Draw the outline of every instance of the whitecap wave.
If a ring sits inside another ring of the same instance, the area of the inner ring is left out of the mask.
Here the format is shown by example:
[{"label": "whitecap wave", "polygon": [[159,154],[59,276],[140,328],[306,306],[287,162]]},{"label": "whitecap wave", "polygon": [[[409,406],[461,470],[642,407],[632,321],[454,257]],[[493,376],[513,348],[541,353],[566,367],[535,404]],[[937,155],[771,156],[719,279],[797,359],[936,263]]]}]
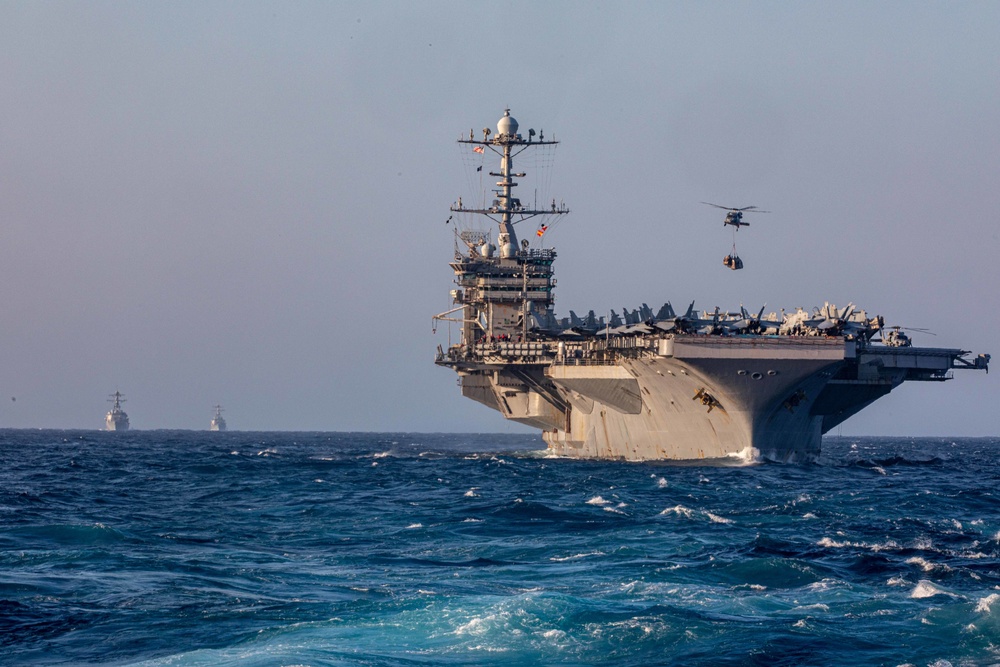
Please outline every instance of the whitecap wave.
[{"label": "whitecap wave", "polygon": [[459,626],[455,629],[454,634],[459,635],[484,635],[488,630],[490,621],[496,620],[496,615],[488,615],[484,617],[474,617],[467,622]]},{"label": "whitecap wave", "polygon": [[988,614],[991,613],[991,609],[993,604],[1000,600],[1000,594],[994,593],[979,600],[975,608],[975,612]]},{"label": "whitecap wave", "polygon": [[672,508],[667,508],[660,512],[660,515],[668,515],[672,514],[682,516],[689,519],[694,517],[694,511],[681,505],[678,505]]},{"label": "whitecap wave", "polygon": [[911,593],[909,597],[917,599],[926,598],[942,595],[958,598],[961,596],[941,588],[928,580],[920,580]]},{"label": "whitecap wave", "polygon": [[675,507],[663,509],[658,515],[665,516],[674,515],[683,517],[688,519],[705,518],[713,523],[728,524],[734,523],[732,519],[726,518],[706,510],[696,510],[680,505],[676,505]]},{"label": "whitecap wave", "polygon": [[817,545],[820,546],[830,548],[859,547],[863,546],[862,544],[848,541],[838,541],[828,537],[824,537],[817,541]]},{"label": "whitecap wave", "polygon": [[602,497],[598,495],[591,498],[586,501],[586,504],[593,505],[605,505],[610,504],[611,501],[606,500]]},{"label": "whitecap wave", "polygon": [[848,540],[835,540],[828,537],[824,537],[817,541],[817,545],[829,548],[854,548],[865,549],[877,553],[883,551],[892,551],[900,549],[900,545],[893,540],[889,540],[883,543],[876,543],[856,542]]},{"label": "whitecap wave", "polygon": [[604,552],[598,551],[593,552],[576,554],[570,556],[558,557],[559,556],[550,557],[549,561],[558,562],[563,562],[585,558],[592,556],[601,556],[605,555]]},{"label": "whitecap wave", "polygon": [[838,582],[833,579],[825,578],[817,582],[814,582],[806,587],[808,591],[817,592],[825,592],[831,590]]},{"label": "whitecap wave", "polygon": [[952,570],[952,568],[945,564],[931,562],[921,557],[912,557],[904,561],[908,564],[915,565],[921,568],[925,572],[931,572],[937,570],[948,572]]},{"label": "whitecap wave", "polygon": [[749,590],[761,592],[767,590],[767,586],[759,584],[740,584],[733,587],[734,590]]}]

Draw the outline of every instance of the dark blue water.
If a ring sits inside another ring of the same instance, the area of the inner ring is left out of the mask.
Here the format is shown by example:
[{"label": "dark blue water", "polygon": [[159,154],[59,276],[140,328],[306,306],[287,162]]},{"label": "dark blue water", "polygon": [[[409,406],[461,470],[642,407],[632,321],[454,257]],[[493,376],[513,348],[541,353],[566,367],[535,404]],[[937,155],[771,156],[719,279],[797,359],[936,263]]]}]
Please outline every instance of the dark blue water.
[{"label": "dark blue water", "polygon": [[0,664],[287,665],[983,665],[1000,663],[1000,505],[998,495],[1000,439],[827,439],[821,464],[724,467],[576,461],[543,457],[536,437],[487,435],[0,431]]}]

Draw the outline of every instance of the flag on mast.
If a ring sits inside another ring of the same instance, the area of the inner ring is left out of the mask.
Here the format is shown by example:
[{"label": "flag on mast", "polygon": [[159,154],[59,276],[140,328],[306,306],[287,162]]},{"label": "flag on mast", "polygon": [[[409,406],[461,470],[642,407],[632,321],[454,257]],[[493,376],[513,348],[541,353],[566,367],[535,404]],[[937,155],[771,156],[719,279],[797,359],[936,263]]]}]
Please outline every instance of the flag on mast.
[{"label": "flag on mast", "polygon": [[477,146],[473,148],[473,151],[477,153],[484,153],[484,148],[481,146]]},{"label": "flag on mast", "polygon": [[537,231],[536,233],[538,237],[542,237],[547,230],[548,227],[545,225],[541,225]]}]

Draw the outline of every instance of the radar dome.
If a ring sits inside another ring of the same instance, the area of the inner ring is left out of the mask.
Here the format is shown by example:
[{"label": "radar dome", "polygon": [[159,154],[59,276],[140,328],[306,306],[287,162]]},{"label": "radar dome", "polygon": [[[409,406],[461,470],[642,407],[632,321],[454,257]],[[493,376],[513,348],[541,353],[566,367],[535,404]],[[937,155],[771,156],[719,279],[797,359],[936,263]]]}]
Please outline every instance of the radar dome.
[{"label": "radar dome", "polygon": [[510,116],[510,112],[508,108],[505,112],[504,117],[499,120],[497,127],[499,135],[516,135],[518,128],[518,123],[514,118]]},{"label": "radar dome", "polygon": [[517,246],[513,243],[507,242],[502,245],[500,249],[500,253],[502,258],[507,259],[511,259],[517,256]]}]

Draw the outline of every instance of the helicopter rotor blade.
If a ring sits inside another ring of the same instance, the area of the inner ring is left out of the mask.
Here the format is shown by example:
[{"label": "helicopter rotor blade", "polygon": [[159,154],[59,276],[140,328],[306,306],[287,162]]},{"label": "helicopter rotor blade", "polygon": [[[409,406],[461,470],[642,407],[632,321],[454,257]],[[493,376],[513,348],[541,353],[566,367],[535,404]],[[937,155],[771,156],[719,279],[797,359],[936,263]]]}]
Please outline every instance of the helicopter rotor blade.
[{"label": "helicopter rotor blade", "polygon": [[731,212],[736,212],[769,213],[771,211],[759,210],[757,206],[749,206],[740,208],[736,207],[729,207],[712,203],[711,202],[701,201],[701,203]]},{"label": "helicopter rotor blade", "polygon": [[898,331],[902,330],[914,332],[918,332],[936,336],[936,333],[930,330],[922,328],[909,327],[900,325],[895,325],[888,327]]}]

